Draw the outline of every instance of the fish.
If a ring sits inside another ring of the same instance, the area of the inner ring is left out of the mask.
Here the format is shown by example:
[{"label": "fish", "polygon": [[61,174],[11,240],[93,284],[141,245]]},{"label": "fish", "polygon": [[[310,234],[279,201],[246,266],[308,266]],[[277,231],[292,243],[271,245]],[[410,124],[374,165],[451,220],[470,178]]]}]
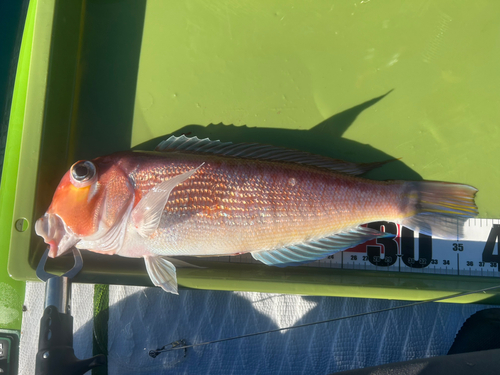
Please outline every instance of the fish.
[{"label": "fish", "polygon": [[398,223],[416,231],[437,237],[455,239],[465,220],[479,214],[474,199],[478,190],[470,185],[438,181],[368,180],[361,175],[388,162],[353,163],[299,151],[254,143],[238,144],[183,136],[172,136],[159,144],[155,151],[125,151],[74,163],[61,179],[47,211],[35,224],[35,231],[49,247],[49,257],[60,256],[74,247],[102,254],[144,259],[148,274],[153,284],[168,292],[178,294],[176,266],[190,266],[174,257],[230,256],[249,253],[263,264],[284,267],[314,261],[373,239],[387,237],[393,235],[365,227],[368,222],[389,221]]}]

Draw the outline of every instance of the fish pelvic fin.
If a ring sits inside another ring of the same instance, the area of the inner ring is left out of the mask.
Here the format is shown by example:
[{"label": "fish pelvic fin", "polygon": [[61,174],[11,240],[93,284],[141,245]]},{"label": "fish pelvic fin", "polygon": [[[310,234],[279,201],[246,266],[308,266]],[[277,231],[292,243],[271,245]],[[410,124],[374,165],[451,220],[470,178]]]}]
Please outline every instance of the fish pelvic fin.
[{"label": "fish pelvic fin", "polygon": [[274,250],[255,252],[251,253],[254,259],[258,260],[267,265],[282,267],[294,265],[295,266],[321,259],[336,252],[350,248],[375,238],[392,237],[392,233],[384,233],[373,229],[362,227],[357,227],[351,230],[335,234],[315,241],[311,241]]},{"label": "fish pelvic fin", "polygon": [[166,257],[156,256],[144,256],[145,263],[148,274],[153,284],[162,288],[164,291],[175,294],[178,294],[178,287],[176,273],[176,268]]},{"label": "fish pelvic fin", "polygon": [[408,216],[400,220],[399,223],[415,231],[425,234],[445,239],[459,239],[463,237],[463,227],[466,220],[478,215],[478,210],[474,200],[477,189],[468,185],[454,183],[431,181],[413,181],[411,182],[403,182],[406,191],[404,202]]},{"label": "fish pelvic fin", "polygon": [[193,175],[204,163],[198,167],[189,171],[164,181],[160,183],[153,188],[143,197],[132,211],[131,216],[133,225],[139,234],[143,237],[147,237],[154,233],[158,227],[166,204],[170,194],[173,189]]}]

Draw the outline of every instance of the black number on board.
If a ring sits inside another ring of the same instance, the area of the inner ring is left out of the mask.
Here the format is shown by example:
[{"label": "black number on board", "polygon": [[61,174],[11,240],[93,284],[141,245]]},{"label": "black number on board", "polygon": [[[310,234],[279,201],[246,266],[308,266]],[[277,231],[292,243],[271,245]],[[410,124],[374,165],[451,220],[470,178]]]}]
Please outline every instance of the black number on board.
[{"label": "black number on board", "polygon": [[436,259],[432,259],[431,262],[431,264],[435,264],[433,265],[438,264],[438,260]]},{"label": "black number on board", "polygon": [[329,259],[334,259],[334,255],[330,255],[326,258]]},{"label": "black number on board", "polygon": [[450,265],[450,260],[443,260],[443,265]]},{"label": "black number on board", "polygon": [[497,267],[497,263],[495,262],[491,262],[490,265],[490,267]]},{"label": "black number on board", "polygon": [[351,260],[357,260],[357,255],[351,255]]},{"label": "black number on board", "polygon": [[363,256],[363,261],[368,261],[368,256]]},{"label": "black number on board", "polygon": [[[394,238],[380,238],[376,240],[377,246],[367,246],[367,253],[368,259],[370,263],[376,266],[388,267],[396,263],[398,252],[398,244]],[[390,222],[382,221],[379,222],[369,223],[367,226],[372,229],[381,230],[383,225],[384,229],[385,227],[385,232],[397,235],[397,228],[396,224]],[[381,257],[381,250],[384,249],[385,256],[383,260]]]},{"label": "black number on board", "polygon": [[473,261],[467,261],[466,264],[467,266],[472,267],[474,265]]},{"label": "black number on board", "polygon": [[463,244],[455,243],[453,243],[453,251],[463,251],[464,249],[464,248]]},{"label": "black number on board", "polygon": [[479,267],[484,267],[485,266],[485,262],[480,261],[479,263],[478,261]]},{"label": "black number on board", "polygon": [[412,268],[424,268],[431,264],[432,254],[432,237],[421,233],[419,233],[419,258],[417,262],[415,259],[415,245],[414,232],[406,227],[402,227],[401,236],[401,257],[403,262],[408,266]]},{"label": "black number on board", "polygon": [[483,262],[489,262],[491,267],[491,264],[496,264],[498,267],[499,272],[500,270],[500,257],[499,252],[497,247],[497,254],[493,254],[493,253],[498,242],[498,238],[500,237],[500,225],[494,223],[492,229],[491,229],[487,240],[482,254],[482,258]]}]

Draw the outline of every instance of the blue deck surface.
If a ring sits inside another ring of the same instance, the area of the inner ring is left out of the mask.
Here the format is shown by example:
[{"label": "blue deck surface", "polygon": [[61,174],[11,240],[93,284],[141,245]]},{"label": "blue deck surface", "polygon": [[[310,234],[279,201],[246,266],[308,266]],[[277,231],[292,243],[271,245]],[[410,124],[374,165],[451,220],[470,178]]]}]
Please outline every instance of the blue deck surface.
[{"label": "blue deck surface", "polygon": [[[245,334],[403,305],[409,302],[366,299],[280,295],[276,294],[197,291],[181,291],[180,296],[170,295],[156,288],[110,287],[109,336],[109,374],[157,373],[162,369],[174,374],[307,374],[326,374],[344,370],[446,354],[463,322],[476,311],[487,308],[483,305],[464,305],[444,303],[434,303],[373,315],[215,344],[189,349],[185,358],[183,351],[163,353],[153,360],[147,352],[183,338],[189,343],[197,343]],[[90,328],[86,324],[81,330]]]}]

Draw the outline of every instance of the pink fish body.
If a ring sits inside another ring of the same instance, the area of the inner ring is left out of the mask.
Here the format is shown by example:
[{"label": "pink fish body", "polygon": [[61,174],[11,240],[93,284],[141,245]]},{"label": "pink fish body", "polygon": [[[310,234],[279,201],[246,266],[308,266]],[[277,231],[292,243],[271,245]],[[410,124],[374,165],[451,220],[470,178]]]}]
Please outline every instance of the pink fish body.
[{"label": "pink fish body", "polygon": [[47,213],[36,224],[36,231],[50,246],[50,257],[59,256],[74,246],[96,252],[131,257],[144,257],[148,272],[154,284],[174,293],[178,292],[172,256],[212,256],[251,253],[253,257],[269,265],[282,265],[298,264],[323,258],[330,254],[387,234],[359,226],[365,223],[382,220],[399,222],[413,229],[443,237],[456,236],[457,222],[478,214],[474,202],[475,188],[465,185],[439,182],[373,181],[356,176],[381,163],[358,165],[299,152],[252,144],[238,145],[181,136],[168,138],[156,152],[124,152],[74,164],[60,182]]}]

